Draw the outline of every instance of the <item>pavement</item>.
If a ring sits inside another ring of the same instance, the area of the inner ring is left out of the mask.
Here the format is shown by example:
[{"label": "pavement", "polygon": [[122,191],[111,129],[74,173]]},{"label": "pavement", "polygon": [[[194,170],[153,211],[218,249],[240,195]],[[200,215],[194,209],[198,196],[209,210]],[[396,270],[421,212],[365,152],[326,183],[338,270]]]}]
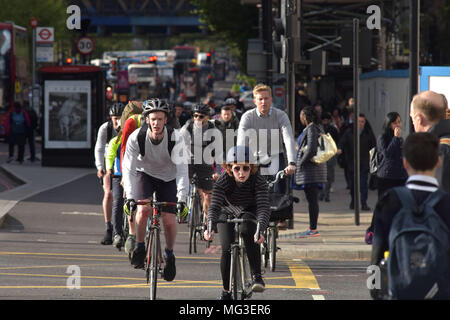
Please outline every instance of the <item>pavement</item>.
[{"label": "pavement", "polygon": [[[372,212],[360,212],[359,225],[355,225],[355,213],[349,209],[350,196],[345,182],[343,170],[337,167],[335,181],[331,195],[331,202],[319,202],[319,213],[318,228],[320,236],[312,238],[299,238],[299,233],[305,231],[309,225],[308,205],[303,191],[294,190],[294,196],[297,196],[301,201],[294,206],[294,220],[293,229],[289,229],[279,232],[278,245],[280,249],[277,254],[280,258],[287,257],[301,259],[354,260],[370,260],[371,247],[364,242],[365,231],[369,225],[372,217]],[[26,161],[22,164],[14,162],[7,164],[7,147],[6,143],[0,143],[0,182],[7,186],[0,194],[0,227],[6,215],[17,203],[37,194],[57,187],[78,179],[84,176],[95,172],[95,168],[42,167],[39,161],[34,162]],[[370,190],[368,204],[373,209],[376,202],[376,192]],[[24,158],[28,157],[28,147]],[[40,158],[40,154],[36,155]]]}]

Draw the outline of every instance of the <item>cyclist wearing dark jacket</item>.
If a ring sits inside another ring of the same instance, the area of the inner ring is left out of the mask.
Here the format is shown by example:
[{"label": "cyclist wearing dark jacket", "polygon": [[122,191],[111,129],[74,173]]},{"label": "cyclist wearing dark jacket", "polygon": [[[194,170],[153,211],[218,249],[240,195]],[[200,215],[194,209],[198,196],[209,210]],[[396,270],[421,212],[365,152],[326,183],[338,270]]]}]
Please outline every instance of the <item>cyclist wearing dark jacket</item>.
[{"label": "cyclist wearing dark jacket", "polygon": [[[214,185],[211,203],[208,213],[208,226],[212,226],[211,230],[215,229],[216,221],[226,219],[227,215],[238,216],[243,212],[241,218],[256,219],[260,227],[260,233],[257,235],[257,225],[251,222],[243,223],[240,230],[243,236],[253,279],[252,290],[256,292],[261,292],[266,288],[261,275],[261,264],[260,245],[264,240],[262,233],[267,227],[270,216],[270,209],[268,197],[268,189],[266,179],[258,173],[258,168],[251,159],[251,154],[248,147],[238,146],[229,150],[226,160],[225,171],[219,178]],[[222,249],[221,264],[221,270],[223,285],[223,290],[220,300],[231,300],[229,284],[231,255],[230,246],[235,238],[233,224],[218,223],[217,227],[219,232]],[[206,229],[205,234],[206,241],[212,239],[214,232],[209,233]]]}]

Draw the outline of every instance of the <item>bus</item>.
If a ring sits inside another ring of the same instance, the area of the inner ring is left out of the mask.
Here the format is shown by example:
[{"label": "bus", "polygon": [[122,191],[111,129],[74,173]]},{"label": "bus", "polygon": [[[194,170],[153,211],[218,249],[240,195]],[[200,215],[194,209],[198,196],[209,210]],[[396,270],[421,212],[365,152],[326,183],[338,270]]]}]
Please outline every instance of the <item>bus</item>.
[{"label": "bus", "polygon": [[31,86],[30,57],[29,43],[27,37],[27,30],[11,22],[0,22],[0,137],[5,137],[5,122],[12,109],[15,102],[19,102],[25,105],[29,100],[28,94]]}]

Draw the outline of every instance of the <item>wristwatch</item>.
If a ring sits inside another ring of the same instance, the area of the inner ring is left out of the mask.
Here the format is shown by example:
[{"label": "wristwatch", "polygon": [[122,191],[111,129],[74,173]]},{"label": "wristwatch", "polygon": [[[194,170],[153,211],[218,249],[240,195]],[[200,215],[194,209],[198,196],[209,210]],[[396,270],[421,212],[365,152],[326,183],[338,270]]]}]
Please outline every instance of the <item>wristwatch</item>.
[{"label": "wristwatch", "polygon": [[296,166],[295,162],[289,162],[289,166],[290,165]]}]

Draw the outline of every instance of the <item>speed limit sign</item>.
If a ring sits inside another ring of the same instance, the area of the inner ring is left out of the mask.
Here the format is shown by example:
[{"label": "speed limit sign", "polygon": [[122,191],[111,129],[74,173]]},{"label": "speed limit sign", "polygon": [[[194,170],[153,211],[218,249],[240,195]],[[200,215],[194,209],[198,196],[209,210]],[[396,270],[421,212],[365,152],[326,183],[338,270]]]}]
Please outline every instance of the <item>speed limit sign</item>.
[{"label": "speed limit sign", "polygon": [[76,47],[79,53],[83,55],[87,55],[91,54],[94,50],[95,48],[95,44],[92,38],[85,36],[83,37],[82,37],[77,40]]}]

